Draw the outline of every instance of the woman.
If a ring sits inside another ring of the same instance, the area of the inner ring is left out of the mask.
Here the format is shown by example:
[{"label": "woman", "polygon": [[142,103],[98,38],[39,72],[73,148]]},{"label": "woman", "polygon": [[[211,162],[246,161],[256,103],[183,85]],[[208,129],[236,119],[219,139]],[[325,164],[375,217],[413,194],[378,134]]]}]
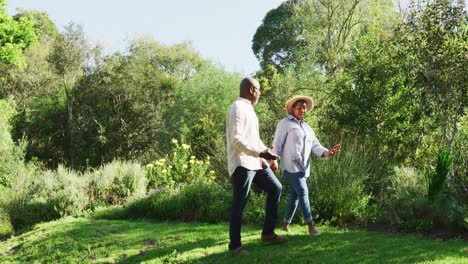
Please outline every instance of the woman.
[{"label": "woman", "polygon": [[[289,227],[298,205],[301,210],[310,235],[315,236],[321,235],[314,226],[312,214],[310,208],[306,179],[309,175],[310,171],[310,158],[311,152],[320,157],[334,156],[340,149],[340,145],[336,144],[333,148],[329,150],[322,146],[316,137],[314,132],[310,126],[304,120],[305,114],[313,109],[313,101],[311,97],[305,96],[296,96],[286,102],[286,109],[288,116],[280,121],[277,126],[274,139],[272,152],[281,157],[282,178],[288,180],[289,184],[289,194],[287,207],[285,212],[283,230],[289,232]],[[272,161],[272,167],[278,168],[276,161]]]}]

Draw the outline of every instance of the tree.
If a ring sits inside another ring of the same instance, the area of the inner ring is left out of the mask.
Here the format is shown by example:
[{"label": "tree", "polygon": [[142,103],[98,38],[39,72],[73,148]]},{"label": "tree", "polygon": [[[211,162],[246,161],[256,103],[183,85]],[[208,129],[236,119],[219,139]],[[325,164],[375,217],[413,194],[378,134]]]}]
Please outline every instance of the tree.
[{"label": "tree", "polygon": [[460,118],[464,115],[468,104],[466,73],[468,66],[467,54],[468,50],[468,19],[464,1],[437,0],[439,1],[431,1],[419,8],[413,4],[412,9],[404,24],[398,30],[398,38],[400,50],[400,54],[409,54],[412,66],[407,71],[414,80],[416,87],[420,92],[424,100],[424,104],[428,114],[434,116],[442,130],[445,141],[445,147],[450,150],[456,135],[459,130],[458,125]]},{"label": "tree", "polygon": [[5,98],[11,96],[15,98],[17,109],[21,112],[26,108],[32,98],[38,96],[49,96],[54,94],[57,87],[57,74],[54,73],[53,65],[47,60],[50,54],[54,42],[59,35],[57,29],[46,13],[42,12],[28,11],[22,11],[14,16],[17,19],[26,18],[35,22],[34,27],[38,40],[35,44],[24,52],[24,59],[27,65],[25,68],[12,67],[5,63],[0,63],[0,74],[3,78],[0,81],[0,96]]},{"label": "tree", "polygon": [[9,15],[4,8],[6,3],[5,0],[0,0],[0,62],[11,64],[24,68],[26,64],[23,57],[24,50],[36,43],[37,37],[34,31],[34,22],[28,18],[22,17],[18,19],[15,19]]},{"label": "tree", "polygon": [[299,1],[294,1],[290,0],[284,2],[276,8],[269,11],[264,18],[261,25],[257,28],[252,41],[252,50],[259,61],[262,68],[264,68],[269,64],[274,65],[277,69],[281,69],[287,65],[296,63],[295,53],[299,52],[299,48],[304,46],[305,42],[302,36],[302,23],[294,23],[293,17],[294,15],[294,9]]},{"label": "tree", "polygon": [[164,123],[163,114],[168,107],[174,103],[174,95],[179,88],[182,81],[191,78],[205,62],[189,45],[185,44],[166,46],[149,39],[138,39],[131,42],[127,53],[123,54],[117,53],[104,58],[103,62],[98,64],[93,72],[81,80],[74,94],[74,103],[76,126],[76,142],[77,165],[82,166],[90,165],[94,166],[111,161],[115,158],[137,159],[144,155],[154,157],[154,152],[160,153],[161,134],[164,134]]},{"label": "tree", "polygon": [[91,56],[91,49],[84,36],[84,34],[81,26],[71,23],[65,27],[65,31],[61,34],[55,42],[51,53],[49,59],[59,77],[65,98],[66,108],[66,123],[65,136],[66,140],[65,147],[66,159],[69,166],[74,167],[75,163],[75,123],[73,110],[74,102],[74,89],[76,84],[84,75],[88,66],[87,61]]}]

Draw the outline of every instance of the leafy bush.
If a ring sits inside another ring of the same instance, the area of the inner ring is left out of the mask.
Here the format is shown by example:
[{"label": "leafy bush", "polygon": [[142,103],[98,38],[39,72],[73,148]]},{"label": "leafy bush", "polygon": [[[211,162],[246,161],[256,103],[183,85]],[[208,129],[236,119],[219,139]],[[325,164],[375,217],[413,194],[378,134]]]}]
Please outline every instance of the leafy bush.
[{"label": "leafy bush", "polygon": [[[178,90],[176,91],[174,103],[168,106],[164,114],[164,119],[165,133],[158,138],[160,149],[162,152],[169,153],[172,148],[171,139],[176,135],[191,146],[192,155],[199,159],[202,159],[207,156],[211,157],[212,169],[217,177],[216,181],[229,178],[226,163],[225,120],[227,111],[229,106],[239,95],[239,85],[241,78],[237,73],[227,73],[221,68],[210,65],[204,65],[199,71],[195,73],[188,79],[182,82]],[[146,161],[153,160],[153,158]]]},{"label": "leafy bush", "polygon": [[142,199],[138,199],[131,202],[124,208],[125,212],[123,215],[127,218],[138,218],[147,217],[159,220],[205,221],[212,222],[217,222],[227,219],[228,212],[230,207],[231,194],[216,183],[212,182],[195,181],[195,182],[185,184],[178,188],[161,188],[154,191],[147,197]]},{"label": "leafy bush", "polygon": [[146,194],[146,176],[144,168],[137,163],[131,162],[115,161],[103,166],[97,171],[81,174],[65,168],[61,165],[55,170],[41,171],[31,165],[19,170],[18,176],[13,182],[11,186],[0,194],[0,206],[15,229],[44,221],[54,220],[66,216],[82,216],[90,209],[94,209],[99,205],[123,204],[131,197],[140,197]]},{"label": "leafy bush", "polygon": [[0,171],[0,191],[5,187],[9,187],[14,179],[16,178],[20,167],[23,167],[24,147],[25,149],[24,141],[19,145],[15,145],[13,141],[10,133],[12,128],[10,124],[10,120],[15,113],[14,104],[10,101],[4,100],[0,100]]},{"label": "leafy bush", "polygon": [[14,181],[11,188],[5,190],[1,195],[1,206],[7,213],[14,228],[31,225],[43,221],[47,221],[70,215],[75,216],[82,215],[88,202],[88,198],[85,191],[86,182],[84,178],[72,171],[66,169],[61,165],[56,171],[46,171],[38,176],[32,167],[22,171],[21,175]]},{"label": "leafy bush", "polygon": [[342,224],[353,220],[360,221],[367,221],[367,209],[371,196],[366,190],[366,183],[371,177],[371,173],[376,165],[374,159],[366,152],[366,148],[353,141],[349,141],[342,144],[342,151],[337,155],[330,158],[320,159],[314,159],[311,163],[311,169],[312,173],[308,182],[311,205],[322,219],[331,220],[337,224]]},{"label": "leafy bush", "polygon": [[397,224],[402,230],[409,231],[421,230],[431,227],[425,222],[431,217],[426,214],[430,205],[427,200],[427,194],[428,188],[427,177],[422,173],[411,167],[394,167],[394,173],[389,177],[389,181],[384,193],[384,208],[387,221],[393,224]]},{"label": "leafy bush", "polygon": [[169,156],[167,156],[147,165],[147,176],[149,180],[148,189],[152,189],[160,187],[165,187],[174,188],[178,185],[198,181],[210,181],[214,180],[214,171],[208,171],[210,164],[210,160],[209,156],[205,161],[196,159],[192,154],[190,146],[184,143],[180,144],[176,139],[171,139],[174,146],[173,153]]},{"label": "leafy bush", "polygon": [[92,209],[99,204],[108,205],[124,204],[129,199],[132,197],[141,197],[145,195],[147,182],[145,169],[140,164],[129,161],[114,161],[100,167],[98,170],[89,173],[88,191],[89,193],[90,205]]}]

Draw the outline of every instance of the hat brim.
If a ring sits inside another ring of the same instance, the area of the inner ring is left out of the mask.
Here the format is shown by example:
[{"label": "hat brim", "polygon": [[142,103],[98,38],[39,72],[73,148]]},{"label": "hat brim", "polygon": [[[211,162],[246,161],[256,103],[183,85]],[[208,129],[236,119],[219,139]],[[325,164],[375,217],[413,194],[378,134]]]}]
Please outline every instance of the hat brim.
[{"label": "hat brim", "polygon": [[286,110],[288,114],[292,114],[293,112],[292,108],[295,102],[300,101],[298,100],[303,100],[306,102],[307,106],[306,112],[310,112],[313,108],[314,107],[312,98],[308,96],[294,96],[294,97],[287,101],[285,107],[286,105]]}]

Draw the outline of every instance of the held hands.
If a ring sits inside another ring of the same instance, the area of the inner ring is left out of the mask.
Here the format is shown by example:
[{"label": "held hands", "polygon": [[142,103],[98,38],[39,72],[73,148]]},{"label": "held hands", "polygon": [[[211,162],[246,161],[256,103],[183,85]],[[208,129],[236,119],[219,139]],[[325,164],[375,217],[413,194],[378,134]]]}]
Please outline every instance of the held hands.
[{"label": "held hands", "polygon": [[269,166],[274,173],[276,173],[277,172],[279,168],[278,163],[276,160],[272,160],[270,161],[269,162]]},{"label": "held hands", "polygon": [[260,153],[259,157],[269,161],[272,160],[278,160],[279,158],[280,157],[270,152],[269,149],[266,149]]},{"label": "held hands", "polygon": [[340,151],[341,147],[341,145],[340,144],[336,144],[336,145],[332,147],[329,151],[325,151],[323,154],[325,155],[323,156],[332,156],[336,154]]}]

